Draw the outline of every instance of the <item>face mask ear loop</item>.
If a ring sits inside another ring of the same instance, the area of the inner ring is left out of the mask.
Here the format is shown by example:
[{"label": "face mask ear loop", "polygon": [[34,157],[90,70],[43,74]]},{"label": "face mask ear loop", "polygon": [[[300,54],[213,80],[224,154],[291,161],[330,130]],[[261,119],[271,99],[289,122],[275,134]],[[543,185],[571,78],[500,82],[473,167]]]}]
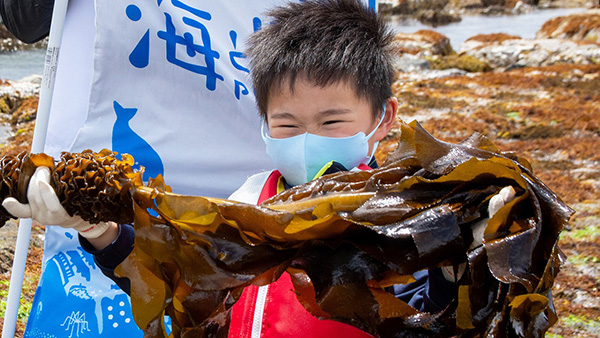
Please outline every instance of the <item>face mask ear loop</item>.
[{"label": "face mask ear loop", "polygon": [[386,104],[384,104],[382,109],[382,113],[381,118],[379,122],[375,128],[367,135],[366,139],[368,140],[373,136],[375,132],[379,127],[382,123],[385,116],[386,110]]},{"label": "face mask ear loop", "polygon": [[267,138],[271,136],[269,135],[267,135],[264,130],[265,129],[266,121],[261,124],[261,136],[264,142],[265,141],[266,143]]},{"label": "face mask ear loop", "polygon": [[[381,124],[385,116],[386,108],[386,104],[384,103],[383,105],[381,118],[378,124],[374,129],[367,137],[366,139],[369,140],[374,134]],[[371,154],[368,155],[368,159],[371,159],[374,155],[379,143],[379,141],[378,141],[374,143],[373,148]]]}]

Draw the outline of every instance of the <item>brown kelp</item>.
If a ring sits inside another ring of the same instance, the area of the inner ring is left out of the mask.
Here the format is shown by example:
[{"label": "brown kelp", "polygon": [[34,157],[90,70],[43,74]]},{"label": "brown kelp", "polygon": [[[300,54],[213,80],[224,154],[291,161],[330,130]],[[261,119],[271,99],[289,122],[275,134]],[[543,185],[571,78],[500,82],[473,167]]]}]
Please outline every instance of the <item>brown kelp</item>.
[{"label": "brown kelp", "polygon": [[[441,143],[415,123],[402,126],[402,135],[397,149],[383,167],[369,171],[336,173],[288,190],[257,206],[224,200],[172,194],[160,177],[142,186],[139,175],[130,170],[130,157],[118,162],[109,151],[105,156],[118,163],[119,174],[102,174],[112,177],[111,183],[101,189],[93,188],[92,201],[110,195],[116,198],[114,204],[96,203],[93,210],[82,211],[85,187],[101,187],[101,175],[67,166],[74,174],[55,174],[58,196],[69,196],[63,205],[76,204],[69,212],[95,221],[109,218],[121,222],[133,215],[136,239],[133,252],[117,269],[118,274],[130,278],[133,315],[137,323],[149,336],[166,337],[162,319],[165,314],[171,317],[174,336],[226,336],[231,308],[246,285],[264,285],[275,281],[284,271],[290,274],[300,302],[316,317],[346,322],[378,336],[473,336],[491,334],[497,336],[540,336],[557,320],[550,291],[563,256],[557,245],[558,235],[573,212],[533,174],[528,162],[512,154],[502,153],[481,135],[474,135],[459,144]],[[415,271],[466,263],[466,272],[457,284],[454,300],[440,313],[422,313],[387,292],[385,286],[410,283]],[[488,200],[505,186],[513,186],[517,196],[488,220],[482,245],[473,247],[472,224],[487,219]],[[64,194],[59,188],[78,193]],[[102,210],[112,208],[110,217]],[[109,164],[97,167],[109,170]],[[71,161],[77,154],[66,155]]]},{"label": "brown kelp", "polygon": [[[45,166],[51,169],[51,185],[56,192],[62,204],[70,215],[78,215],[88,221],[95,223],[102,221],[114,221],[120,223],[133,223],[133,204],[130,193],[134,185],[140,186],[143,184],[140,173],[132,169],[134,162],[132,156],[125,154],[118,159],[117,154],[105,149],[97,153],[87,150],[80,153],[73,153],[63,152],[60,158],[56,163],[52,157],[44,154],[30,154],[23,152],[15,156],[4,156],[0,161],[0,198],[14,197],[23,203],[27,203],[27,189],[29,181],[37,166]],[[0,205],[0,226],[4,225],[8,219],[14,218]]]}]

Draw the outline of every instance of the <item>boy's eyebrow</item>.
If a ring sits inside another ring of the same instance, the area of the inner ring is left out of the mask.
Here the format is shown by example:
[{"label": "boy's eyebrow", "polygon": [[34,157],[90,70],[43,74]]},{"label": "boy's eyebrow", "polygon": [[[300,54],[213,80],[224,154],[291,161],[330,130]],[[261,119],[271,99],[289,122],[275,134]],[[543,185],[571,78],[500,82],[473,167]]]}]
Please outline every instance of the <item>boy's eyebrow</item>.
[{"label": "boy's eyebrow", "polygon": [[278,113],[274,113],[270,118],[273,119],[295,119],[295,116],[292,114],[288,112],[282,112]]},{"label": "boy's eyebrow", "polygon": [[[328,109],[318,113],[321,117],[325,117],[339,115],[350,113],[352,111],[349,109]],[[269,117],[272,119],[296,119],[296,118],[292,113],[286,112],[278,112],[280,113],[275,113]]]},{"label": "boy's eyebrow", "polygon": [[343,109],[339,108],[341,109],[330,109],[323,111],[319,112],[319,115],[321,115],[321,117],[325,117],[339,115],[347,114],[352,112],[351,109]]}]

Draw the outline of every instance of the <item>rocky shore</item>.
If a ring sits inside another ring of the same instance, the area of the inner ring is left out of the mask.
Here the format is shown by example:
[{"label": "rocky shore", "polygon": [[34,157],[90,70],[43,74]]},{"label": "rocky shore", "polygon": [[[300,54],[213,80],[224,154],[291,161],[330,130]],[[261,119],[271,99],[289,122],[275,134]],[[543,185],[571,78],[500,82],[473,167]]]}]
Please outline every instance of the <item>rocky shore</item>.
[{"label": "rocky shore", "polygon": [[518,15],[532,12],[537,9],[574,8],[590,8],[599,4],[592,0],[379,0],[379,12],[388,15],[396,16],[406,19],[416,19],[425,24],[436,26],[443,25],[455,22],[460,21],[464,15],[474,15],[478,14],[489,15]]},{"label": "rocky shore", "polygon": [[[583,13],[549,20],[532,40],[504,34],[475,35],[463,43],[457,51],[453,49],[447,37],[427,29],[413,34],[397,34],[394,43],[398,76],[393,89],[400,102],[399,116],[406,121],[418,120],[432,135],[450,142],[458,142],[475,132],[485,135],[504,151],[513,151],[530,160],[536,174],[568,204],[576,210],[569,228],[561,234],[560,245],[567,257],[554,286],[554,300],[560,320],[550,330],[548,337],[600,337],[600,205],[600,153],[600,60],[600,9],[591,9]],[[17,81],[0,81],[0,132],[3,126],[8,130],[4,139],[0,139],[2,155],[13,154],[29,148],[34,123],[40,77],[32,77]],[[489,0],[443,1],[397,0],[381,4],[382,12],[390,14],[434,4],[444,11],[459,15],[477,12],[482,13],[488,8],[503,8],[502,13],[520,6],[546,7],[573,4],[577,7],[590,6],[590,1],[515,1]],[[10,224],[0,230],[0,299],[6,296],[16,225]],[[31,301],[39,273],[43,228],[36,225],[30,252],[24,303]],[[398,142],[399,130],[395,127],[380,145],[376,156],[381,163]],[[21,333],[27,314],[26,305],[19,328]]]},{"label": "rocky shore", "polygon": [[[538,32],[535,39],[526,39],[501,33],[473,36],[462,43],[458,52],[452,49],[448,38],[434,31],[422,30],[412,34],[398,33],[394,41],[394,46],[397,56],[395,61],[398,69],[406,73],[414,73],[418,76],[429,76],[433,73],[437,76],[462,74],[460,72],[504,71],[516,68],[548,66],[559,64],[577,64],[584,65],[600,63],[600,9],[591,9],[583,13],[556,18],[549,21]],[[453,70],[446,72],[430,72],[433,70]]]}]

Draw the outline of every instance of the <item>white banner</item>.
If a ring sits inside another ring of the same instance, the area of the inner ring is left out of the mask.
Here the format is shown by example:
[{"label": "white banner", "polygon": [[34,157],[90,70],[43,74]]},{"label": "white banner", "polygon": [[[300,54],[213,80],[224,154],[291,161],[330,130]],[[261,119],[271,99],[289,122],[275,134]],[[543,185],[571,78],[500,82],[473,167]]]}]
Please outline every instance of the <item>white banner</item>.
[{"label": "white banner", "polygon": [[77,136],[71,151],[81,151],[93,145],[94,149],[108,148],[121,153],[129,153],[146,168],[145,178],[162,174],[177,193],[225,197],[242,184],[248,175],[272,168],[259,133],[260,126],[250,85],[246,60],[242,53],[247,36],[262,25],[261,13],[276,1],[228,1],[225,7],[223,1],[184,2],[179,0],[125,2],[113,0],[98,2],[96,17],[95,69],[86,125]]},{"label": "white banner", "polygon": [[[98,151],[103,148],[130,154],[147,169],[145,178],[162,174],[176,193],[221,197],[226,197],[243,183],[249,175],[273,168],[265,153],[246,60],[242,53],[248,35],[265,24],[264,10],[285,2],[281,0],[183,0],[131,1],[99,0],[93,8],[90,0],[71,0],[61,49],[46,152],[56,157],[62,149],[76,152],[86,149]],[[96,267],[91,256],[80,248],[76,233],[56,227],[47,227],[43,271],[27,326],[25,337],[95,337],[102,335],[117,337],[143,335],[133,321],[128,297]]]}]

